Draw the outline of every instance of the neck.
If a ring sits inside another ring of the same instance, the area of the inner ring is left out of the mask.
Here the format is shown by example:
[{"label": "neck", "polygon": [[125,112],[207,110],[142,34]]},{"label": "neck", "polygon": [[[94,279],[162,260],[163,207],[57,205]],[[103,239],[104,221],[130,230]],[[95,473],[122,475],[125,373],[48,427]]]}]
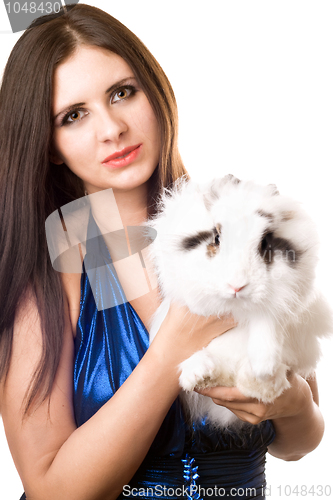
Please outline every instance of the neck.
[{"label": "neck", "polygon": [[[108,189],[99,191],[94,193],[90,193],[90,204],[93,216],[103,236],[111,257],[115,261],[124,258],[123,252],[124,252],[123,244],[115,239],[116,231],[121,239],[125,237],[128,246],[129,254],[133,253],[133,249],[137,246],[142,247],[142,237],[139,233],[136,237],[138,241],[131,240],[130,244],[127,228],[129,226],[137,226],[144,225],[147,218],[148,211],[147,207],[148,189],[148,184],[146,183],[131,190],[126,191],[124,190]],[[124,233],[121,232],[125,229]]]},{"label": "neck", "polygon": [[142,224],[146,221],[148,214],[147,202],[148,192],[148,186],[145,184],[134,189],[126,191],[122,190],[110,189],[102,190],[88,193],[90,196],[90,203],[95,220],[103,233],[111,232],[126,226],[137,226]]},{"label": "neck", "polygon": [[115,198],[122,222],[124,226],[135,226],[143,224],[147,218],[147,197],[148,191],[146,185],[144,185],[134,190],[128,191],[114,191]]}]

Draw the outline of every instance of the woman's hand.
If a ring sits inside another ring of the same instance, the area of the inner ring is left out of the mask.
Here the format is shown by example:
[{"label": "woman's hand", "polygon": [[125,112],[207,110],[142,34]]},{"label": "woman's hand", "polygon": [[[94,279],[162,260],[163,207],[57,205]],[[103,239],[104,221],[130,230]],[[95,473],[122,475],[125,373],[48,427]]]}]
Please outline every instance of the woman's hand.
[{"label": "woman's hand", "polygon": [[303,384],[307,385],[304,379],[295,374],[289,374],[288,380],[292,386],[271,403],[262,403],[257,399],[245,396],[235,387],[217,387],[200,390],[195,390],[200,394],[211,397],[214,403],[225,407],[232,411],[237,417],[246,422],[253,424],[258,424],[265,420],[293,416],[302,411],[309,402],[308,390],[302,390]]},{"label": "woman's hand", "polygon": [[186,359],[196,352],[205,347],[215,338],[238,325],[230,315],[221,317],[212,316],[206,317],[191,313],[187,307],[172,303],[166,316],[152,344],[159,345],[165,354],[171,347],[173,357],[177,357],[177,363]]},{"label": "woman's hand", "polygon": [[217,387],[195,391],[212,398],[213,402],[229,409],[240,419],[251,424],[257,424],[268,419],[273,421],[276,432],[276,438],[269,447],[269,452],[276,457],[288,460],[297,460],[317,447],[322,438],[324,429],[323,419],[318,407],[318,394],[316,380],[314,379],[308,382],[300,376],[294,373],[290,373],[288,379],[291,385],[288,389],[271,403],[265,404],[254,398],[246,397],[235,387]]}]

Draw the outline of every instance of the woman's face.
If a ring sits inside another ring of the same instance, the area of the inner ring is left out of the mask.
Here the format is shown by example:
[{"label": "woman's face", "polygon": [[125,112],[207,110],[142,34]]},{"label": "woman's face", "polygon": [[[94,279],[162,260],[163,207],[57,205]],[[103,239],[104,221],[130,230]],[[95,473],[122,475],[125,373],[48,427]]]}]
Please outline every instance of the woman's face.
[{"label": "woman's face", "polygon": [[53,107],[54,131],[52,161],[57,164],[64,163],[84,181],[85,187],[89,194],[105,189],[112,188],[116,191],[129,191],[146,185],[158,163],[161,145],[159,126],[148,99],[138,84],[130,67],[121,57],[105,49],[92,46],[80,46],[74,54],[56,69],[55,78]]}]

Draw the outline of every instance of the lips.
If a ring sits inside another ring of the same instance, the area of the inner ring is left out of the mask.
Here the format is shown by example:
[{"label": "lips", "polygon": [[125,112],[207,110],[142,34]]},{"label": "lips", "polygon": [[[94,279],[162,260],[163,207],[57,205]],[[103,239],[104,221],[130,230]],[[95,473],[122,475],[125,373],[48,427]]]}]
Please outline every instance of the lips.
[{"label": "lips", "polygon": [[127,165],[136,159],[140,152],[142,148],[142,144],[138,144],[136,145],[127,147],[121,150],[114,153],[103,160],[101,164],[114,168],[118,168]]}]

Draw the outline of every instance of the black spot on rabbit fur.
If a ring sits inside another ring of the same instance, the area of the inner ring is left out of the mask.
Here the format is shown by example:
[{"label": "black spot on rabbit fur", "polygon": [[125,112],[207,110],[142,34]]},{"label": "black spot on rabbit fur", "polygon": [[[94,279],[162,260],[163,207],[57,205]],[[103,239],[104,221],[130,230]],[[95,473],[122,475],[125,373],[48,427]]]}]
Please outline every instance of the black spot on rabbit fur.
[{"label": "black spot on rabbit fur", "polygon": [[186,237],[182,240],[181,247],[186,250],[191,250],[195,248],[205,241],[212,238],[212,231],[201,231],[192,236]]},{"label": "black spot on rabbit fur", "polygon": [[293,267],[295,266],[301,254],[301,252],[295,249],[290,241],[280,237],[276,237],[273,232],[266,232],[263,236],[258,249],[261,256],[267,265],[271,265],[275,260],[283,260],[287,261],[289,265]]}]

